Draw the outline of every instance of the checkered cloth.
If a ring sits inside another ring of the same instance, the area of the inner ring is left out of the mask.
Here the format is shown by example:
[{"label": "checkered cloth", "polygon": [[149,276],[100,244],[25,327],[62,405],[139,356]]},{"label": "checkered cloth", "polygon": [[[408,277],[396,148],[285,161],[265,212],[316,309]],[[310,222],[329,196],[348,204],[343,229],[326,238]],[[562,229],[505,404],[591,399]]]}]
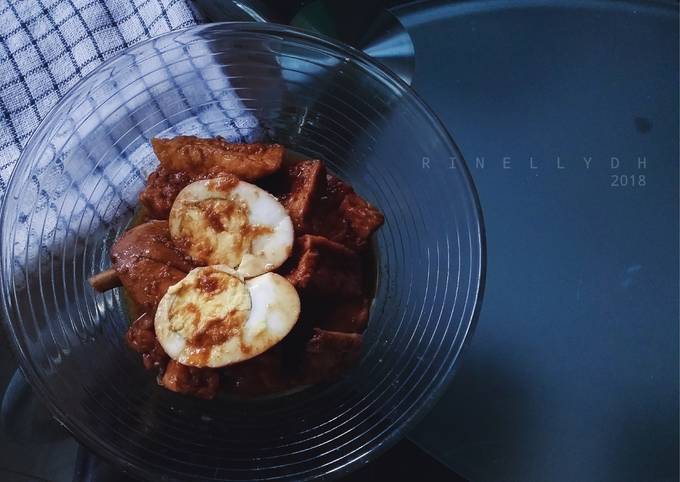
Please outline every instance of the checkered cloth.
[{"label": "checkered cloth", "polygon": [[[0,68],[0,111],[0,197],[5,198],[6,182],[31,133],[53,105],[60,103],[58,122],[48,126],[48,137],[31,153],[30,171],[24,171],[13,197],[5,199],[7,230],[11,235],[11,253],[4,258],[12,260],[14,285],[22,289],[40,272],[45,279],[90,249],[90,253],[100,252],[94,245],[111,243],[132,215],[145,180],[158,163],[149,142],[153,136],[195,135],[201,137],[221,136],[232,142],[255,142],[267,138],[269,126],[260,122],[238,95],[238,90],[230,83],[230,76],[241,78],[249,75],[249,65],[234,47],[230,59],[237,64],[224,65],[224,57],[215,54],[210,42],[193,41],[193,34],[161,35],[152,42],[132,47],[93,77],[89,77],[78,94],[69,95],[66,91],[108,57],[132,43],[174,28],[194,24],[197,19],[186,3],[173,0],[146,0],[134,5],[121,0],[105,5],[98,0],[78,6],[73,3],[81,0],[62,0],[52,9],[42,1],[38,9],[46,14],[20,12],[19,4],[4,4],[0,1],[0,19],[14,18],[14,27],[1,24],[3,47]],[[86,269],[96,271],[108,268],[108,255],[86,260],[97,264]],[[23,47],[24,51],[15,57],[7,54]],[[281,93],[273,87],[270,100]],[[62,30],[68,25],[75,25],[67,32]],[[167,1],[165,11],[158,6]]]},{"label": "checkered cloth", "polygon": [[69,89],[106,59],[135,43],[168,31],[196,24],[200,20],[186,0],[0,0],[0,198],[6,189],[6,183],[22,149],[40,121]]}]

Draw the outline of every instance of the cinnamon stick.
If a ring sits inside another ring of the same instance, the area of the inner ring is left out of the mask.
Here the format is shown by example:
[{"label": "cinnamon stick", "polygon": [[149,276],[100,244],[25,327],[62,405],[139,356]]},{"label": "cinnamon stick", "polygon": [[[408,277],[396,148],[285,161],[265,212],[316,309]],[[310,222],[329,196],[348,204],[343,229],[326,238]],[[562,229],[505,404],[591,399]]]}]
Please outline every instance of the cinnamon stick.
[{"label": "cinnamon stick", "polygon": [[96,274],[89,278],[89,282],[94,289],[99,292],[104,292],[114,288],[122,285],[122,284],[115,269],[112,268]]}]

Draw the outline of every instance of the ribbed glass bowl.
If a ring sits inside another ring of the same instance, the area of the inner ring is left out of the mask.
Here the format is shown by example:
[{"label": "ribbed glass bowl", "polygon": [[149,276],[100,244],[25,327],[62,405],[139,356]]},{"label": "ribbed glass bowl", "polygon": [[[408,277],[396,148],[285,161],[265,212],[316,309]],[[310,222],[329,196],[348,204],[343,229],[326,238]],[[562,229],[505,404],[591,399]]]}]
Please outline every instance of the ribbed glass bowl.
[{"label": "ribbed glass bowl", "polygon": [[[371,458],[398,439],[408,425],[431,404],[453,374],[479,308],[484,263],[482,226],[477,198],[460,154],[440,122],[406,85],[357,50],[297,30],[269,24],[211,24],[171,33],[134,46],[100,67],[66,95],[30,139],[8,185],[1,218],[1,283],[4,320],[26,376],[57,418],[85,445],[137,476],[150,479],[207,480],[302,479],[341,473]],[[147,176],[158,164],[149,144],[150,137],[179,135],[220,136],[233,141],[274,141],[308,157],[325,160],[330,170],[351,183],[360,194],[384,211],[386,223],[377,233],[378,285],[360,365],[343,381],[277,397],[249,401],[221,397],[210,402],[181,396],[158,387],[152,374],[143,370],[139,356],[126,347],[124,337],[128,322],[120,289],[96,295],[86,278],[110,266],[109,252],[113,242],[128,226]]]}]

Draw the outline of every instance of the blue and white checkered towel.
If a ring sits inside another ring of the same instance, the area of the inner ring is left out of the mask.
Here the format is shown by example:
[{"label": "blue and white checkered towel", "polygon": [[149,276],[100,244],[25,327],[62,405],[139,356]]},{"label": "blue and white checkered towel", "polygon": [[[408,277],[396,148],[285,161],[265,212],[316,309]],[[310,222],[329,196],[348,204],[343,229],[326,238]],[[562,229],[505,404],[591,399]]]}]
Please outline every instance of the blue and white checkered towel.
[{"label": "blue and white checkered towel", "polygon": [[168,31],[196,24],[199,20],[198,15],[185,0],[0,0],[0,199],[4,193],[7,181],[23,147],[41,120],[69,89],[106,59],[133,44]]}]

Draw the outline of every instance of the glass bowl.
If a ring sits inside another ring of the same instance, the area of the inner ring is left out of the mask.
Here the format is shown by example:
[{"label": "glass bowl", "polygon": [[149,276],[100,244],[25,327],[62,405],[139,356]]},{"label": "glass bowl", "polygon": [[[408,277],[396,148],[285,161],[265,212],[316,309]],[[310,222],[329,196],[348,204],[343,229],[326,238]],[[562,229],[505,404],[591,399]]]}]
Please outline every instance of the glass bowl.
[{"label": "glass bowl", "polygon": [[[167,34],[135,46],[105,63],[70,91],[39,127],[24,150],[8,186],[1,217],[1,281],[4,321],[26,376],[60,422],[85,445],[134,475],[149,479],[210,480],[305,479],[339,474],[372,458],[395,441],[427,409],[452,376],[479,309],[484,266],[483,228],[475,191],[460,154],[443,126],[408,86],[359,51],[298,30],[269,24],[226,23],[201,26]],[[128,322],[120,289],[97,295],[86,282],[89,276],[110,267],[109,252],[113,242],[128,226],[147,176],[158,164],[149,144],[150,137],[179,135],[220,136],[233,141],[276,141],[303,155],[325,160],[330,170],[351,183],[357,191],[385,213],[386,223],[377,233],[378,285],[360,364],[342,381],[276,397],[252,400],[224,399],[206,401],[185,397],[162,389],[123,340]]]}]

